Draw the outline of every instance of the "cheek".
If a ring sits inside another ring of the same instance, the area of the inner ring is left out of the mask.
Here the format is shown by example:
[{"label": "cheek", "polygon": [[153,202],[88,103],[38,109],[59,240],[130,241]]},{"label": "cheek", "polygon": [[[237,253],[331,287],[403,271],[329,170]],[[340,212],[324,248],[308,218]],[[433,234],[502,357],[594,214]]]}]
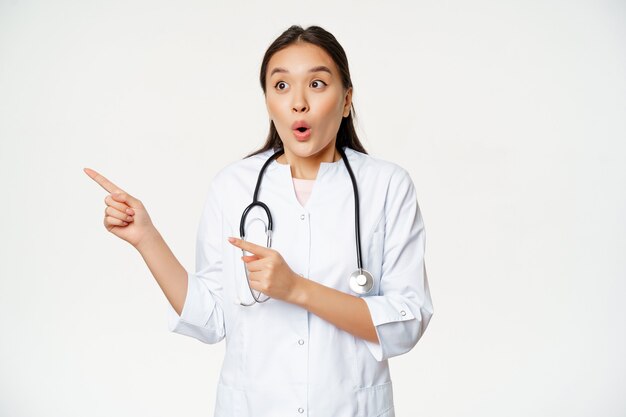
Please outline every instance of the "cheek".
[{"label": "cheek", "polygon": [[343,104],[341,98],[334,98],[331,100],[326,100],[319,103],[320,112],[323,116],[326,119],[334,124],[336,123],[340,123],[341,119],[343,116]]}]

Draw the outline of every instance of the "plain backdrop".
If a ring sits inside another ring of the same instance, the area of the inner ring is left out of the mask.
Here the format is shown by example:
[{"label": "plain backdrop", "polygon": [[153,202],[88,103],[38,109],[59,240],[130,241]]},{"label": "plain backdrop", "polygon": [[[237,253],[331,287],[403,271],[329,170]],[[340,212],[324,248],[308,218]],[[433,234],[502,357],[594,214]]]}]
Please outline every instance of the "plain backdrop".
[{"label": "plain backdrop", "polygon": [[106,192],[84,174],[83,167],[94,168],[143,202],[173,252],[187,269],[193,269],[196,230],[206,189],[216,171],[262,145],[269,120],[257,75],[262,57],[270,42],[291,24],[320,25],[333,33],[347,51],[353,79],[358,130],[369,154],[402,165],[412,176],[427,229],[426,260],[435,313],[423,338],[410,353],[390,359],[397,415],[438,417],[555,416],[626,416],[626,221],[626,3],[622,1],[360,1],[274,2],[128,0],[0,1],[0,417],[211,416],[225,343],[210,345],[167,331],[165,298],[137,251],[105,230],[103,222]]}]

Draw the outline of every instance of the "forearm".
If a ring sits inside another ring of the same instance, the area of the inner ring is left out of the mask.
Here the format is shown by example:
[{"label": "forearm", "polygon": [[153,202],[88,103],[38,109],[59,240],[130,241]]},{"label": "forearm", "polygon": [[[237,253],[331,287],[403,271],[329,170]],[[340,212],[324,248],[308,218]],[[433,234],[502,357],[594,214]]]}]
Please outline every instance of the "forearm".
[{"label": "forearm", "polygon": [[333,324],[339,328],[358,337],[375,343],[379,343],[367,304],[360,298],[323,285],[311,280],[299,277],[291,302],[302,307],[321,318]]},{"label": "forearm", "polygon": [[180,317],[186,297],[187,289],[187,272],[174,255],[156,228],[153,233],[141,241],[136,248],[140,253],[164,294],[176,312]]}]

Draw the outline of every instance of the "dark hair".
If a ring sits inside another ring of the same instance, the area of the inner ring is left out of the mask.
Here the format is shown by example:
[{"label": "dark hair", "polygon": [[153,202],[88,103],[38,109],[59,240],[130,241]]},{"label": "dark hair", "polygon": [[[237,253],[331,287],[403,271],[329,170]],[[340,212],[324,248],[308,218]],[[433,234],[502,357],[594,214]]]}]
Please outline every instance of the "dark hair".
[{"label": "dark hair", "polygon": [[[269,61],[275,53],[297,42],[308,42],[321,48],[329,54],[339,71],[343,87],[346,89],[352,86],[347,57],[343,48],[331,33],[318,26],[310,26],[305,29],[298,25],[293,25],[285,31],[268,47],[263,58],[260,73],[260,83],[264,94],[266,94],[266,74]],[[356,132],[353,121],[353,113],[356,118],[354,106],[351,102],[351,110],[349,115],[343,118],[337,133],[335,147],[340,148],[346,146],[363,153],[367,153],[360,141]],[[270,121],[269,132],[265,143],[261,148],[246,156],[246,158],[271,149],[275,150],[282,149],[283,145],[273,122]]]}]

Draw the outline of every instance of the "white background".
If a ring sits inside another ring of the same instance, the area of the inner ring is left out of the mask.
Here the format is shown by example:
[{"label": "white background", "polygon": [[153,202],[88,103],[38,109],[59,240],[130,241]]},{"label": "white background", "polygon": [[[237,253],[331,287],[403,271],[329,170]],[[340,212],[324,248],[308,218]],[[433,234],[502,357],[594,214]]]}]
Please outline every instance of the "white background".
[{"label": "white background", "polygon": [[196,227],[208,185],[216,171],[262,145],[269,123],[257,74],[266,46],[291,24],[320,25],[333,33],[347,51],[355,88],[354,99],[362,142],[370,154],[405,166],[415,183],[428,234],[426,258],[435,313],[426,334],[410,353],[390,360],[398,416],[525,416],[626,416],[626,221],[626,145],[626,4],[622,1],[507,1],[331,2],[98,1],[0,1],[0,417],[64,416],[211,416],[225,343],[209,345],[166,331],[166,299],[135,249],[104,230],[104,191],[81,171],[84,166],[96,169],[145,203],[153,220],[182,264],[193,269]]}]

